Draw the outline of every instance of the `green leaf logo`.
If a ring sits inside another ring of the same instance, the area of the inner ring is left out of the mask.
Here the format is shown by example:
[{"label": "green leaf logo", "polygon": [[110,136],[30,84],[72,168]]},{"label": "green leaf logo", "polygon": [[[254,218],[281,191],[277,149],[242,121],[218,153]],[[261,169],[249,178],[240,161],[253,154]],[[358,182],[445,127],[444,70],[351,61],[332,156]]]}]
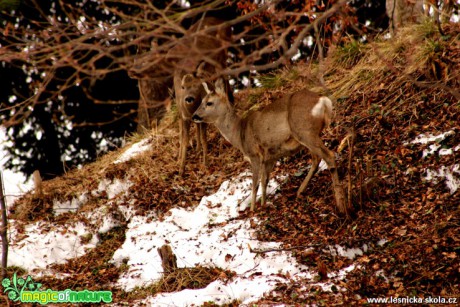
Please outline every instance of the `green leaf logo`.
[{"label": "green leaf logo", "polygon": [[22,278],[18,278],[15,272],[12,279],[6,278],[2,279],[2,285],[4,289],[3,292],[9,296],[7,297],[13,301],[18,301],[23,290],[35,291],[37,290],[43,285],[40,283],[35,283],[30,275],[26,279]]},{"label": "green leaf logo", "polygon": [[7,278],[4,278],[2,282],[2,286],[5,288],[10,286],[11,285],[11,281]]}]

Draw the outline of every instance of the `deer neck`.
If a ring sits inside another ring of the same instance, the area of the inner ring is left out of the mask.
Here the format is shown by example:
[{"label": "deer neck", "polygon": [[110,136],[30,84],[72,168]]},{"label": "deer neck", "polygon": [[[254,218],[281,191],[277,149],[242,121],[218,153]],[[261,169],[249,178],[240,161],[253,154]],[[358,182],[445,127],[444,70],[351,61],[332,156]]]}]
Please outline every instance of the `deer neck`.
[{"label": "deer neck", "polygon": [[242,126],[242,119],[231,109],[220,121],[216,122],[216,126],[226,140],[230,142],[234,146],[243,151],[242,142],[241,132]]}]

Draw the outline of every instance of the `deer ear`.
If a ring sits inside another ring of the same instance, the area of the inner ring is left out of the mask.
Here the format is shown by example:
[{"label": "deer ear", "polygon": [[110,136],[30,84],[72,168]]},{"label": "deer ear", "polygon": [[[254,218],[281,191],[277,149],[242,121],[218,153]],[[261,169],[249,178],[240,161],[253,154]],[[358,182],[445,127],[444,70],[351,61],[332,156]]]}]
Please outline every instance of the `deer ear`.
[{"label": "deer ear", "polygon": [[202,85],[206,92],[206,94],[210,94],[211,92],[211,90],[209,88],[207,83],[206,82],[202,82]]},{"label": "deer ear", "polygon": [[218,94],[222,95],[226,95],[227,93],[225,83],[223,78],[218,78],[215,83],[215,92]]},{"label": "deer ear", "polygon": [[214,71],[214,70],[213,66],[208,63],[204,61],[202,61],[198,66],[196,70],[196,76],[201,79],[209,78],[212,74]]},{"label": "deer ear", "polygon": [[214,74],[216,73],[216,67],[208,62],[202,61],[197,67],[196,71],[196,75],[197,77],[202,79],[209,78]]},{"label": "deer ear", "polygon": [[181,81],[181,86],[183,87],[187,85],[188,84],[192,83],[194,79],[194,76],[191,74],[187,74],[185,75],[184,75]]}]

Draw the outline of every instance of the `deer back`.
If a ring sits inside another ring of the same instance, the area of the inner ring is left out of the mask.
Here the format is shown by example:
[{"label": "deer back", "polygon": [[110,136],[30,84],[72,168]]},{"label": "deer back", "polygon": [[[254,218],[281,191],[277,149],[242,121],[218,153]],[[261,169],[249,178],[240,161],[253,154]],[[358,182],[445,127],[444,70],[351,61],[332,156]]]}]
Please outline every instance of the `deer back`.
[{"label": "deer back", "polygon": [[332,108],[330,100],[306,89],[291,94],[285,95],[259,110],[251,111],[243,118],[238,117],[233,106],[226,96],[224,87],[220,81],[220,85],[216,83],[216,92],[209,93],[204,99],[200,107],[196,112],[197,118],[209,123],[214,123],[221,131],[225,138],[241,150],[249,159],[273,160],[290,154],[298,150],[302,146],[299,142],[299,136],[307,131],[313,138],[317,138],[324,126],[328,123]]}]

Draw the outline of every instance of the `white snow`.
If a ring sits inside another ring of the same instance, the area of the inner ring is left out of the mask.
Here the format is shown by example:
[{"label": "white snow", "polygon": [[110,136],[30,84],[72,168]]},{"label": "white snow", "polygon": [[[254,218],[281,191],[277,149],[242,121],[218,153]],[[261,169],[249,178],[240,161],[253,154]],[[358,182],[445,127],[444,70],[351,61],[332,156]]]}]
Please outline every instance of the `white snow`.
[{"label": "white snow", "polygon": [[345,257],[349,259],[354,259],[358,256],[362,256],[365,252],[367,252],[368,247],[365,243],[361,248],[345,248],[341,246],[336,244],[334,247],[330,246],[329,248],[333,256],[339,255],[340,256]]},{"label": "white snow", "polygon": [[5,128],[0,126],[0,172],[2,176],[5,192],[5,200],[8,207],[12,206],[15,200],[28,191],[32,189],[33,185],[31,180],[28,181],[26,177],[22,173],[14,172],[10,170],[4,169],[4,164],[7,162],[8,154],[5,148],[8,146],[14,146],[9,142],[7,142]]},{"label": "white snow", "polygon": [[[421,134],[409,143],[405,143],[402,145],[415,144],[429,144],[428,149],[424,149],[422,153],[422,158],[425,158],[436,153],[440,156],[451,155],[460,150],[460,143],[453,148],[442,148],[438,143],[445,139],[445,138],[456,134],[454,130],[449,130],[449,131],[435,135],[430,133]],[[460,164],[447,165],[442,165],[437,169],[425,169],[425,174],[422,178],[427,181],[431,181],[435,183],[444,180],[445,183],[451,194],[454,194],[460,186]]]},{"label": "white snow", "polygon": [[102,192],[106,192],[107,193],[108,199],[112,199],[116,196],[123,192],[124,193],[126,194],[129,188],[132,184],[132,183],[126,180],[115,179],[112,183],[109,179],[104,179],[100,181],[100,182],[97,190],[91,192],[92,197],[93,196],[97,196],[101,194]]},{"label": "white snow", "polygon": [[428,149],[424,149],[422,154],[422,158],[424,158],[437,152],[441,145],[435,144],[431,144]]},{"label": "white snow", "polygon": [[[170,244],[177,257],[179,267],[192,267],[198,265],[216,266],[225,269],[229,269],[240,274],[253,274],[253,270],[265,272],[269,275],[284,271],[292,273],[297,273],[289,263],[295,261],[284,253],[279,253],[278,257],[272,259],[276,253],[272,253],[263,258],[249,251],[249,247],[256,248],[277,248],[279,243],[263,243],[256,240],[248,220],[229,220],[238,216],[237,206],[240,201],[244,204],[250,193],[250,189],[248,173],[244,173],[232,181],[225,181],[216,193],[208,197],[204,197],[198,206],[192,210],[180,208],[173,208],[165,219],[160,221],[153,216],[141,217],[134,217],[129,224],[125,243],[114,255],[114,262],[120,264],[127,258],[130,269],[118,282],[119,286],[127,291],[151,281],[159,279],[162,273],[161,260],[156,249],[167,243]],[[275,180],[270,180],[270,186],[276,186]]]},{"label": "white snow", "polygon": [[454,164],[449,166],[442,165],[438,170],[426,169],[426,176],[423,178],[428,181],[438,182],[440,180],[444,180],[447,187],[450,191],[451,194],[453,194],[457,191],[460,186],[460,164]]},{"label": "white snow", "polygon": [[[82,213],[89,222],[85,224],[81,222],[76,222],[65,225],[54,225],[53,223],[42,221],[25,224],[11,220],[8,225],[9,245],[8,266],[18,266],[28,270],[45,269],[51,264],[58,263],[64,263],[66,260],[82,256],[86,253],[87,249],[94,248],[98,242],[97,233],[103,233],[108,231],[114,227],[120,225],[120,221],[114,219],[112,215],[107,213],[112,203],[110,200],[106,206],[102,206],[90,212]],[[124,195],[131,184],[129,181],[115,180],[112,183],[105,179],[100,186],[100,191],[92,191],[91,194],[99,195],[101,191],[111,191],[107,193],[108,201],[119,195]],[[75,198],[71,201],[61,203],[54,201],[54,207],[56,215],[67,211],[71,211],[75,212],[81,204],[87,201],[88,193],[83,193],[79,198]],[[69,210],[63,206],[69,206],[75,210]],[[24,226],[24,230],[20,230],[20,226]]]},{"label": "white snow", "polygon": [[81,242],[81,237],[86,237],[89,233],[86,228],[81,222],[71,226],[65,225],[54,226],[47,222],[42,221],[29,224],[24,227],[24,233],[19,233],[10,221],[9,232],[10,236],[8,260],[8,266],[17,266],[31,271],[37,269],[46,269],[49,265],[57,263],[63,263],[70,259],[84,255],[87,248],[94,248],[99,240],[94,236],[86,243]]},{"label": "white snow", "polygon": [[56,216],[66,212],[77,212],[78,209],[88,201],[87,193],[84,193],[78,197],[79,198],[75,197],[71,200],[62,202],[55,200],[53,202],[53,210]]},{"label": "white snow", "polygon": [[409,143],[414,144],[426,144],[435,142],[439,142],[443,140],[448,136],[453,135],[455,135],[455,131],[451,130],[449,130],[449,131],[435,135],[434,135],[430,133],[422,134],[418,136],[412,141]]},{"label": "white snow", "polygon": [[125,162],[131,159],[137,155],[149,149],[150,149],[150,144],[149,139],[143,139],[143,140],[132,145],[120,155],[118,159],[113,162],[115,164]]},{"label": "white snow", "polygon": [[[107,179],[100,180],[97,190],[91,191],[90,195],[94,197],[99,197],[104,191],[107,195],[107,198],[110,200],[114,198],[119,195],[126,195],[129,188],[132,184],[129,180],[124,180],[116,179],[112,182]],[[61,202],[57,200],[53,200],[53,208],[55,215],[59,215],[66,212],[77,212],[77,210],[89,200],[88,193],[85,192],[79,196],[75,197],[71,200]]]},{"label": "white snow", "polygon": [[[93,227],[93,229],[97,229],[97,233],[105,233],[116,227],[120,226],[121,222],[119,218],[115,218],[113,214],[110,213],[110,207],[114,204],[110,203],[98,208],[92,211],[88,211],[83,214],[89,222]],[[115,206],[120,207],[116,203]]]},{"label": "white snow", "polygon": [[381,246],[385,245],[388,241],[387,239],[383,238],[384,239],[380,239],[377,243],[378,246]]}]

